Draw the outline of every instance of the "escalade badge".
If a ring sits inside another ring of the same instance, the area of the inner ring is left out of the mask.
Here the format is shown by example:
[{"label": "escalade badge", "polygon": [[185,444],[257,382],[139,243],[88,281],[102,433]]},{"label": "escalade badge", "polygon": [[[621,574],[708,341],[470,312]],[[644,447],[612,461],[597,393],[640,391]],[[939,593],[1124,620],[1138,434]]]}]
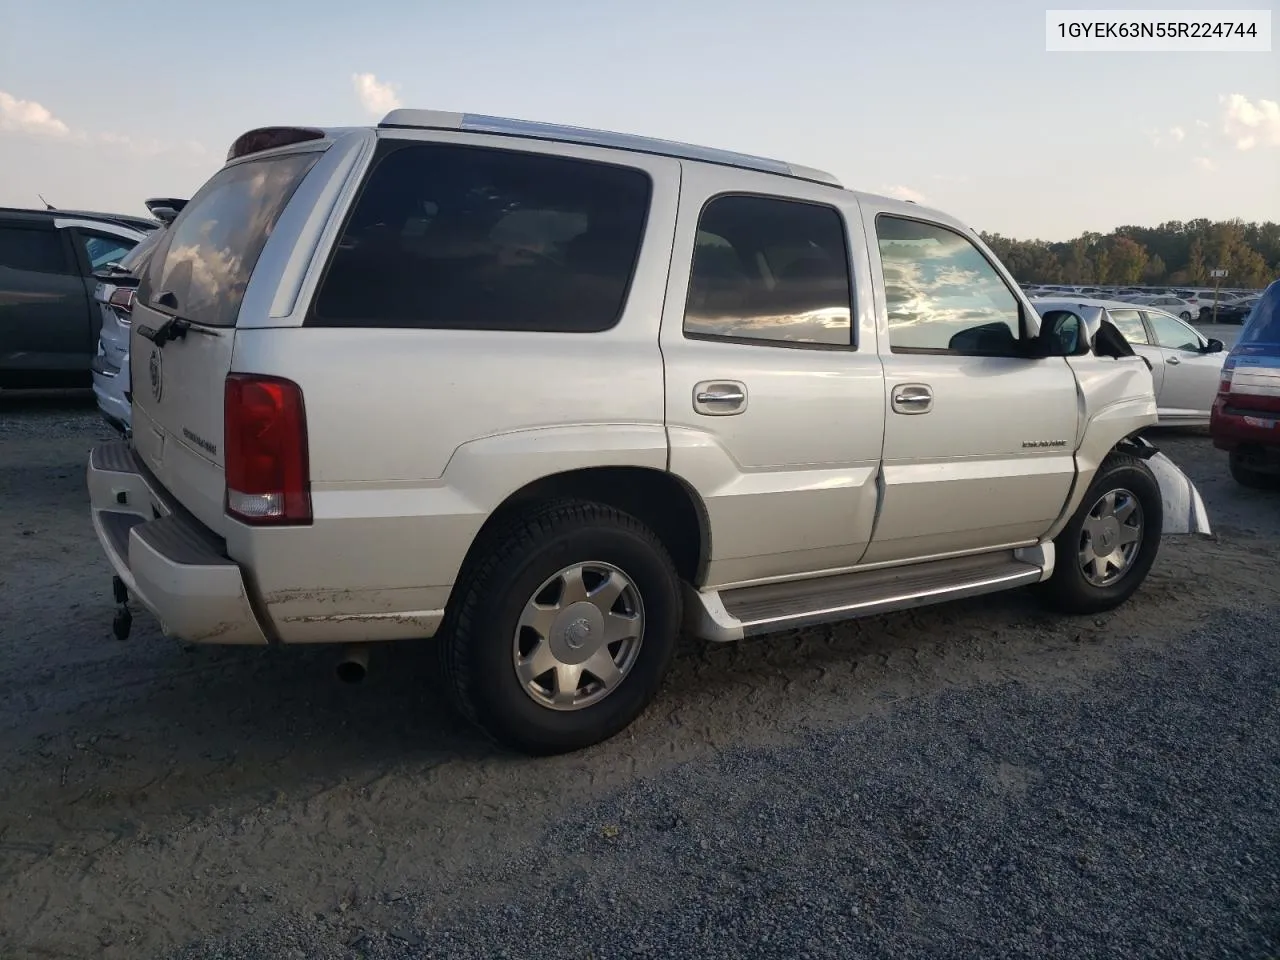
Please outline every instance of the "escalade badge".
[{"label": "escalade badge", "polygon": [[1022,448],[1050,448],[1066,446],[1067,440],[1027,440],[1022,442]]},{"label": "escalade badge", "polygon": [[153,348],[150,355],[149,366],[149,377],[152,396],[158,404],[161,400],[163,392],[163,375],[161,354],[159,348]]}]

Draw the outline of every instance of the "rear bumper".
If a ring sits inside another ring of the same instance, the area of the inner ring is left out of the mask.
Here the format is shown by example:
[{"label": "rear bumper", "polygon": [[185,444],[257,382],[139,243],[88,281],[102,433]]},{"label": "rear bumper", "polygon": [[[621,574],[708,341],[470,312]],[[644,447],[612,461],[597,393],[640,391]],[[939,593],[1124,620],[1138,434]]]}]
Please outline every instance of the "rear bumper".
[{"label": "rear bumper", "polygon": [[1255,448],[1280,452],[1280,410],[1255,409],[1247,408],[1245,399],[1241,398],[1239,402],[1228,405],[1220,400],[1215,404],[1210,423],[1211,438],[1215,447],[1230,452],[1243,447]]},{"label": "rear bumper", "polygon": [[94,530],[114,570],[131,594],[157,617],[165,634],[190,642],[263,645],[269,640],[253,609],[240,566],[226,556],[222,541],[178,506],[142,471],[127,441],[115,441],[97,446],[91,453],[87,476]]}]

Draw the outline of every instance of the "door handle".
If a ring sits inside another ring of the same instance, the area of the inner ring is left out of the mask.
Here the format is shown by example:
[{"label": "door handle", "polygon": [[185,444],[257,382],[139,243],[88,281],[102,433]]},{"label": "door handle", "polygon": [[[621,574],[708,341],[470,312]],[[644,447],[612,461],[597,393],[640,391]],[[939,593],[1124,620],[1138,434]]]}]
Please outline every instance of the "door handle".
[{"label": "door handle", "polygon": [[1182,361],[1176,356],[1169,356],[1166,360],[1167,363],[1171,365],[1179,365]]},{"label": "door handle", "polygon": [[920,384],[901,384],[894,387],[891,396],[892,406],[895,412],[908,415],[928,413],[931,409],[933,400],[932,390],[928,385]]},{"label": "door handle", "polygon": [[735,404],[739,403],[745,399],[745,394],[737,390],[726,390],[724,391],[714,391],[700,392],[697,396],[697,402],[701,404],[712,403],[722,403]]},{"label": "door handle", "polygon": [[720,416],[740,414],[746,410],[747,392],[745,385],[737,381],[703,381],[694,386],[694,407],[696,411],[705,415]]}]

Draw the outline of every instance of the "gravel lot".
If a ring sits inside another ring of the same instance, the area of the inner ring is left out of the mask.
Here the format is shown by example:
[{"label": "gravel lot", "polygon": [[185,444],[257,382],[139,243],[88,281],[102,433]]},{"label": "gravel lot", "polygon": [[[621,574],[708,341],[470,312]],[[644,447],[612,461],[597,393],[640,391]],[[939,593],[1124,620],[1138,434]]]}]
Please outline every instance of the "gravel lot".
[{"label": "gravel lot", "polygon": [[126,644],[112,640],[109,577],[86,516],[83,469],[89,448],[106,435],[89,400],[0,397],[0,957],[37,957],[891,957],[1277,957],[1280,948],[1280,495],[1239,490],[1201,430],[1152,436],[1198,483],[1218,532],[1215,540],[1167,540],[1147,585],[1126,608],[1096,620],[1050,618],[1019,593],[721,647],[688,646],[654,707],[617,740],[573,756],[534,761],[499,753],[448,714],[437,696],[427,650],[409,645],[378,650],[364,685],[344,688],[332,679],[334,650],[195,649],[164,639],[144,613]]}]

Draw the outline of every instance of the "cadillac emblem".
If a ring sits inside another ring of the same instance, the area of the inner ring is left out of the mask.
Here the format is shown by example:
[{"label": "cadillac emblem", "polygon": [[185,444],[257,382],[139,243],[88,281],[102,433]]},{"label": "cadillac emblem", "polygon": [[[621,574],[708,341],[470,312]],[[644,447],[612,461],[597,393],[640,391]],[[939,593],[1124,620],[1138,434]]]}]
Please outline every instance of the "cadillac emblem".
[{"label": "cadillac emblem", "polygon": [[153,348],[150,355],[149,364],[149,377],[152,396],[157,403],[161,401],[163,390],[163,375],[161,351],[157,348]]}]

